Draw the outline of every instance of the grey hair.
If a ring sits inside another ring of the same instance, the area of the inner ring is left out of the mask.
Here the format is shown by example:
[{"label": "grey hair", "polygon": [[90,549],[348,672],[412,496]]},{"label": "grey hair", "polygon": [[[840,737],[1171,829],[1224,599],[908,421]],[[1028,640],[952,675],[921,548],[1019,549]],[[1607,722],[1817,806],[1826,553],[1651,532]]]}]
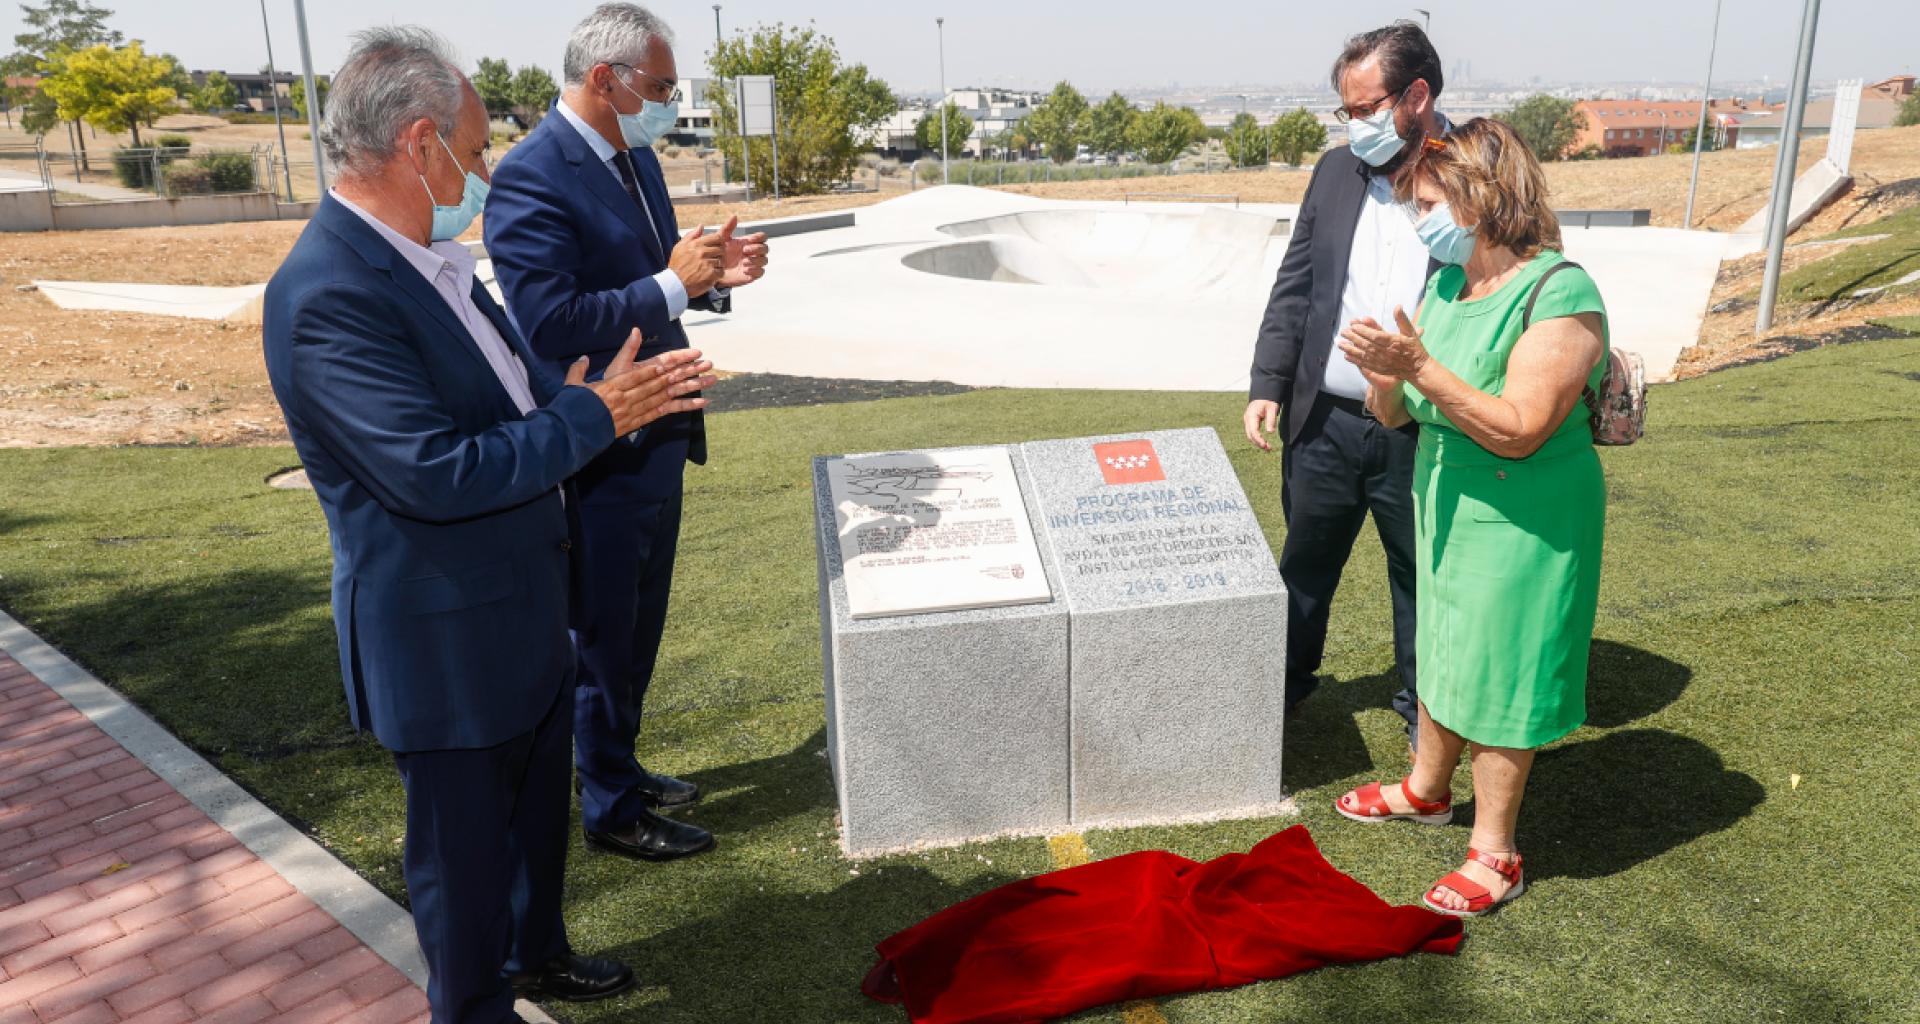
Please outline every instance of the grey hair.
[{"label": "grey hair", "polygon": [[562,71],[566,85],[584,84],[587,74],[596,64],[605,63],[637,67],[654,41],[658,40],[671,48],[674,36],[666,23],[650,11],[635,4],[611,2],[601,4],[572,30],[565,50]]},{"label": "grey hair", "polygon": [[450,138],[468,86],[446,43],[431,31],[414,25],[371,28],[356,34],[348,58],[333,79],[324,106],[324,122],[319,132],[328,160],[352,176],[374,173],[396,154],[396,138],[405,127],[423,117],[433,120],[443,138]]}]

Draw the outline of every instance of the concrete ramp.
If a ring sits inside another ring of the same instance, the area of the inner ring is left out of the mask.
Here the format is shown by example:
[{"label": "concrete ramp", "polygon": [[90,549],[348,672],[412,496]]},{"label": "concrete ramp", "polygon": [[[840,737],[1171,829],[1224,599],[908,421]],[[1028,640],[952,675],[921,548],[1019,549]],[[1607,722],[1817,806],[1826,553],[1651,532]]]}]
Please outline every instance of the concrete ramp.
[{"label": "concrete ramp", "polygon": [[1698,342],[1700,328],[1729,236],[1717,233],[1666,228],[1595,228],[1564,230],[1565,255],[1587,269],[1600,290],[1608,312],[1611,345],[1638,353],[1645,362],[1648,381],[1670,381],[1680,353]]},{"label": "concrete ramp", "polygon": [[266,288],[265,284],[225,287],[36,280],[32,283],[52,302],[61,309],[125,312],[203,319],[222,320],[252,314],[256,319],[260,299]]},{"label": "concrete ramp", "polygon": [[1217,208],[1188,211],[1108,209],[1032,209],[940,226],[938,230],[963,241],[909,253],[901,262],[913,270],[977,280],[1123,290],[1134,295],[1173,297],[1262,287],[1263,264],[1279,220],[1275,215]]},{"label": "concrete ramp", "polygon": [[[1818,161],[1793,183],[1789,207],[1787,231],[1789,236],[1813,216],[1850,188],[1853,178],[1829,157]],[[1724,258],[1731,259],[1761,251],[1765,244],[1771,204],[1770,196],[1768,204],[1758,211],[1732,233],[1734,241],[1730,242]]]}]

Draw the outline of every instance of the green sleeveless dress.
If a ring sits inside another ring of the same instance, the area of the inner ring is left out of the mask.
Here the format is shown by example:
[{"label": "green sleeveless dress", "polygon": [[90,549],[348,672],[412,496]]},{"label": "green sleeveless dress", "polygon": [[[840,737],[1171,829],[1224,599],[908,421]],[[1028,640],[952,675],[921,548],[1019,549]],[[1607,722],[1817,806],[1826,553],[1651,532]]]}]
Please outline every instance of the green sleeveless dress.
[{"label": "green sleeveless dress", "polygon": [[[1434,721],[1480,745],[1533,748],[1562,737],[1584,722],[1589,649],[1596,614],[1607,492],[1600,462],[1592,444],[1586,406],[1580,403],[1536,454],[1515,461],[1490,453],[1454,426],[1437,407],[1408,384],[1405,405],[1421,425],[1412,487],[1416,520],[1418,693]],[[1548,249],[1493,294],[1477,301],[1459,300],[1466,278],[1461,266],[1446,266],[1431,280],[1418,318],[1431,356],[1469,384],[1494,396],[1503,391],[1509,356],[1520,335],[1528,299],[1541,274],[1564,257]],[[1534,308],[1533,322],[1591,312],[1606,316],[1601,296],[1584,269],[1561,270],[1547,282]],[[1597,388],[1605,369],[1601,359],[1588,382]]]}]

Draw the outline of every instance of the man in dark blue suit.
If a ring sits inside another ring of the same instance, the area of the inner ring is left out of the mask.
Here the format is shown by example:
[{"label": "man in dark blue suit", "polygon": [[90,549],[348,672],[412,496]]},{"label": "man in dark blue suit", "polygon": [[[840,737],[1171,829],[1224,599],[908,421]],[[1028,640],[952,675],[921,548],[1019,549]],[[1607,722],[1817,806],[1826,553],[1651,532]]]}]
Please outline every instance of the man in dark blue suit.
[{"label": "man in dark blue suit", "polygon": [[[614,355],[616,325],[638,325],[649,340],[643,356],[688,345],[679,318],[688,307],[726,312],[730,290],[761,277],[767,255],[764,235],[734,237],[734,221],[715,234],[696,230],[683,239],[651,142],[674,125],[677,73],[668,29],[654,15],[630,3],[603,3],[573,30],[564,57],[565,90],[551,113],[501,161],[486,211],[484,236],[511,314],[537,355],[559,368],[585,355],[596,370]],[[705,423],[698,412],[666,417],[597,458],[578,478],[586,614],[575,630],[581,665],[574,718],[576,766],[586,841],[592,847],[639,859],[667,860],[712,848],[711,833],[657,812],[696,801],[696,785],[644,769],[635,754],[643,707],[664,629],[681,517],[683,464],[706,461]]]},{"label": "man in dark blue suit", "polygon": [[532,355],[499,306],[474,279],[474,258],[457,241],[486,197],[488,122],[482,103],[434,36],[416,28],[364,32],[335,79],[322,136],[340,178],[266,289],[263,345],[272,385],[329,525],[334,563],[333,606],[349,714],[393,752],[407,795],[405,874],[418,936],[431,973],[427,990],[436,1024],[496,1024],[515,1020],[513,990],[570,1000],[601,999],[634,986],[626,966],[572,953],[560,913],[568,812],[566,781],[575,655],[568,636],[571,545],[564,483],[617,438],[665,416],[698,411],[706,364],[685,350],[636,367],[637,330],[594,385],[585,385],[585,361],[559,374]]}]

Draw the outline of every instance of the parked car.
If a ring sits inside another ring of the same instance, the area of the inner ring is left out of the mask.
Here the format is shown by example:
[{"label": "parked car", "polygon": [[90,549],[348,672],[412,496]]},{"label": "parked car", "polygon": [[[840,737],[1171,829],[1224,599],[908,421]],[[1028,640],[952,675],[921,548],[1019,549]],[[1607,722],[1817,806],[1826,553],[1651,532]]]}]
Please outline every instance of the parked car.
[{"label": "parked car", "polygon": [[255,112],[251,105],[244,103],[235,103],[232,108],[233,113],[250,114]]}]

